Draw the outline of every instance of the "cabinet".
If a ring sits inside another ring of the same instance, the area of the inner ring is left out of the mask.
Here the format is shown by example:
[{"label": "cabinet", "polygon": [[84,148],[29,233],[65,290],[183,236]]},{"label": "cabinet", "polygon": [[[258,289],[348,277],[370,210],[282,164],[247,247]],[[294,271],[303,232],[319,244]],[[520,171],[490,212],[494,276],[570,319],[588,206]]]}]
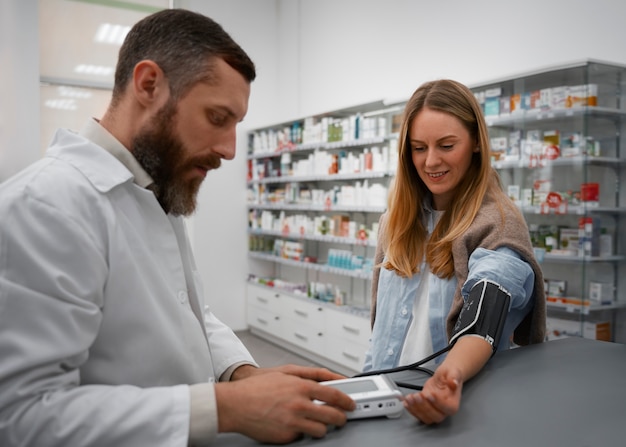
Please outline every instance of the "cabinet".
[{"label": "cabinet", "polygon": [[248,305],[247,322],[254,333],[281,345],[305,357],[310,358],[335,370],[351,375],[361,370],[368,344],[370,330],[368,313],[345,307],[339,307],[331,303],[316,301],[304,296],[300,296],[263,285],[248,284]]},{"label": "cabinet", "polygon": [[532,240],[546,280],[549,338],[572,335],[624,342],[626,338],[624,327],[624,310],[626,282],[625,246],[626,204],[625,178],[626,150],[624,135],[626,119],[626,67],[591,60],[520,75],[472,87],[483,108],[490,132],[493,165],[499,172],[504,188],[521,209],[529,225]]}]

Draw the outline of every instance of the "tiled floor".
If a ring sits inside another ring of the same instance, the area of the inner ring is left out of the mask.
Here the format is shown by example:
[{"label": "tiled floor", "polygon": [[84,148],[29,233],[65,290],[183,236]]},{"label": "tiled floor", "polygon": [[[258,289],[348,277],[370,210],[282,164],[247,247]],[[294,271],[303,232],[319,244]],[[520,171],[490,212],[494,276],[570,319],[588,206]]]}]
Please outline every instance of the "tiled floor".
[{"label": "tiled floor", "polygon": [[288,364],[293,364],[307,366],[319,366],[311,360],[288,351],[253,334],[249,331],[238,331],[236,333],[261,367],[270,367]]}]

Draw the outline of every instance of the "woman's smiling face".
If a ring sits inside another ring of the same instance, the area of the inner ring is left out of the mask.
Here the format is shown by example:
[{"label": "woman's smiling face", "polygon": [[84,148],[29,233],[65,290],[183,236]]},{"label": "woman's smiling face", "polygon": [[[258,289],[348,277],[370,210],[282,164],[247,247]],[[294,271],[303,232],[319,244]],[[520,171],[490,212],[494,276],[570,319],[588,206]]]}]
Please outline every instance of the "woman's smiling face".
[{"label": "woman's smiling face", "polygon": [[409,128],[409,139],[413,163],[420,178],[433,196],[433,205],[436,210],[446,210],[457,188],[465,176],[471,164],[473,153],[478,151],[475,141],[459,119],[450,114],[424,107],[414,118]]}]

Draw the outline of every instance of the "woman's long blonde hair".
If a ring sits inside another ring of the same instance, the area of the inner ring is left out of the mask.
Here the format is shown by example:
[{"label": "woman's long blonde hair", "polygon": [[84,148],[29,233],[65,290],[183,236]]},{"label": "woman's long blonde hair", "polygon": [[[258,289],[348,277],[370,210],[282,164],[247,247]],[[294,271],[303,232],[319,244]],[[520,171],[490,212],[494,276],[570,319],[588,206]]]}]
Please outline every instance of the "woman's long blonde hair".
[{"label": "woman's long blonde hair", "polygon": [[[418,271],[424,257],[432,272],[442,278],[448,279],[454,277],[454,266],[452,252],[452,242],[459,237],[469,228],[486,196],[506,198],[497,202],[513,205],[503,192],[497,173],[490,165],[490,146],[487,128],[480,106],[473,94],[466,86],[455,81],[444,79],[425,83],[417,89],[406,104],[399,139],[399,158],[396,176],[389,195],[386,231],[382,238],[387,259],[383,266],[397,272],[400,276],[409,277]],[[429,237],[423,222],[423,202],[431,194],[420,178],[413,164],[409,131],[414,118],[424,107],[449,114],[460,120],[474,140],[479,151],[474,152],[470,166],[465,176],[457,187],[450,206],[444,213]]]}]

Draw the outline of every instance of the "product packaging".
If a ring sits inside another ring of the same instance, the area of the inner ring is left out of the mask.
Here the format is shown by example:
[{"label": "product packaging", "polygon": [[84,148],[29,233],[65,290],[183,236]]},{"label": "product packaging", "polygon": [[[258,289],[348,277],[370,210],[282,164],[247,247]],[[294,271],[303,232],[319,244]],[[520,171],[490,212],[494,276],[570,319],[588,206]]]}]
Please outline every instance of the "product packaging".
[{"label": "product packaging", "polygon": [[587,216],[589,217],[581,217],[579,220],[579,245],[578,252],[579,256],[599,256],[601,228],[599,218]]},{"label": "product packaging", "polygon": [[613,284],[593,281],[589,281],[589,300],[595,303],[607,305],[613,303],[614,299],[614,288]]},{"label": "product packaging", "polygon": [[582,321],[549,317],[546,319],[547,329],[547,339],[552,340],[574,336],[605,341],[611,341],[611,325],[609,321],[596,321],[588,320]]}]

